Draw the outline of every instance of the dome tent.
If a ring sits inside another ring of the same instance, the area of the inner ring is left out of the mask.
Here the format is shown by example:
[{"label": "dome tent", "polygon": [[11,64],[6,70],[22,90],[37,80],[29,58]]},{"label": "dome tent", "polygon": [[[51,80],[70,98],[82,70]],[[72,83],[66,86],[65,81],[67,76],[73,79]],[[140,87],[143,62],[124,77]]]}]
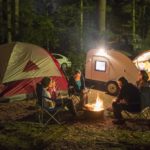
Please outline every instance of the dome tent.
[{"label": "dome tent", "polygon": [[0,95],[1,99],[18,100],[26,99],[28,97],[33,97],[35,91],[35,87],[38,82],[40,82],[43,77],[48,76],[52,77],[56,82],[58,90],[62,91],[67,90],[67,82],[55,58],[51,57],[53,56],[47,52],[47,51],[40,47],[32,44],[26,43],[17,42],[15,43],[5,44],[0,46],[0,86],[1,84]]}]

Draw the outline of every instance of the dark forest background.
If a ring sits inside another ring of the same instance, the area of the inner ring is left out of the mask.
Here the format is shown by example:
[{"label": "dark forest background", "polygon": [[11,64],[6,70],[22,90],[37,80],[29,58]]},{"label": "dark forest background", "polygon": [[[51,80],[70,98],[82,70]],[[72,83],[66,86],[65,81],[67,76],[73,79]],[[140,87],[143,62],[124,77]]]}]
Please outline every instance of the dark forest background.
[{"label": "dark forest background", "polygon": [[[135,55],[141,51],[145,50],[150,48],[150,0],[106,0],[106,29],[104,33],[100,33],[98,24],[99,16],[99,9],[98,5],[100,0],[0,0],[0,44],[14,42],[12,41],[17,41],[33,43],[45,48],[46,49],[51,52],[57,52],[65,55],[69,57],[75,65],[75,67],[82,64],[87,51],[92,48],[96,48],[100,46],[100,39],[104,37],[107,47],[109,47],[127,52]],[[81,15],[83,15],[83,22],[81,25]],[[82,33],[82,44],[81,41],[81,31]],[[81,1],[83,5],[81,9]]]}]

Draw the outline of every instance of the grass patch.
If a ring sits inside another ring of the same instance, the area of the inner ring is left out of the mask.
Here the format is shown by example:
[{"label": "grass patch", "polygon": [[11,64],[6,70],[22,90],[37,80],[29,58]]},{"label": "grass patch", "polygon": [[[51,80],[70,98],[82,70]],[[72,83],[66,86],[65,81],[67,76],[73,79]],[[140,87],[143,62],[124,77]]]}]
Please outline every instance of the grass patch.
[{"label": "grass patch", "polygon": [[94,149],[101,148],[105,149],[111,147],[111,149],[123,149],[121,148],[127,149],[131,148],[136,149],[146,149],[150,147],[150,131],[134,131],[126,129],[118,129],[117,127],[109,128],[103,127],[99,127],[95,124],[81,123],[69,124],[64,126],[56,125],[47,125],[49,126],[43,128],[39,124],[28,122],[14,122],[12,123],[5,123],[3,128],[0,131],[0,149],[20,149],[24,150],[31,149],[67,149]]}]

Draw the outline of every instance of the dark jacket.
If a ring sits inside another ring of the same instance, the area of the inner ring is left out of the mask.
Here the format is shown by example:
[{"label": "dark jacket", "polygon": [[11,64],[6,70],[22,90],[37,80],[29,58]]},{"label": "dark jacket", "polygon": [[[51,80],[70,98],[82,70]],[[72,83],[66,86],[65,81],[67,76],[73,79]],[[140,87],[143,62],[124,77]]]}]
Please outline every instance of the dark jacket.
[{"label": "dark jacket", "polygon": [[37,100],[37,104],[40,106],[42,106],[42,100],[43,96],[42,98],[42,92],[43,88],[42,84],[38,83],[37,82],[36,88],[36,92]]},{"label": "dark jacket", "polygon": [[132,84],[130,83],[127,84],[121,88],[121,89],[118,96],[117,97],[117,101],[120,101],[122,99],[127,100],[125,101],[129,104],[127,105],[140,105],[141,103],[141,94],[138,88]]}]

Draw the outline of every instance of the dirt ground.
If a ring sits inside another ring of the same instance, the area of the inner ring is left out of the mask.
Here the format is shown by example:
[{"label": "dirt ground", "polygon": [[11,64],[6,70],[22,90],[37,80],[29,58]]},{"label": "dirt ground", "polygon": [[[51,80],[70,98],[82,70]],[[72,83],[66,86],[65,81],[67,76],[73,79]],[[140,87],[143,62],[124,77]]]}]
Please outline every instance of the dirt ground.
[{"label": "dirt ground", "polygon": [[[0,122],[19,121],[17,120],[33,121],[33,122],[37,121],[36,115],[37,113],[37,109],[35,106],[35,100],[25,100],[23,101],[19,101],[11,103],[1,103],[0,106]],[[88,95],[89,103],[94,103],[96,102],[96,98],[98,97],[103,101],[104,109],[105,109],[111,106],[112,100],[116,97],[108,95],[104,92],[91,89]],[[113,116],[112,112],[104,111],[104,120],[105,127],[108,126],[108,128],[113,126],[112,122]],[[77,122],[81,122],[84,120],[83,112],[79,112],[78,115],[77,119],[75,121],[71,119],[71,124],[72,122],[72,121]],[[150,128],[149,120],[145,120],[147,121],[146,125],[147,125],[146,129]],[[93,123],[95,123],[98,121],[94,121],[92,120]],[[68,119],[66,116],[66,119],[68,122],[69,123]],[[141,122],[140,120],[140,125],[142,121],[143,123],[143,118]],[[145,127],[145,124],[144,125]]]},{"label": "dirt ground", "polygon": [[[26,150],[30,149],[49,150],[49,149],[53,150],[81,150],[88,149],[86,150],[111,149],[115,150],[118,149],[133,149],[141,149],[141,150],[150,148],[150,139],[149,141],[150,133],[150,120],[141,120],[127,119],[125,125],[117,126],[112,123],[113,114],[106,111],[104,111],[104,118],[102,119],[91,120],[86,118],[84,118],[83,111],[79,112],[77,119],[72,119],[65,114],[66,123],[62,126],[58,125],[54,123],[50,124],[45,128],[41,128],[38,122],[37,117],[37,109],[35,106],[35,100],[26,100],[24,101],[9,103],[1,103],[0,106],[0,149],[21,149]],[[112,101],[115,97],[109,95],[103,92],[95,90],[91,90],[89,93],[89,103],[95,103],[97,96],[102,100],[103,100],[104,108],[111,106]]]}]

